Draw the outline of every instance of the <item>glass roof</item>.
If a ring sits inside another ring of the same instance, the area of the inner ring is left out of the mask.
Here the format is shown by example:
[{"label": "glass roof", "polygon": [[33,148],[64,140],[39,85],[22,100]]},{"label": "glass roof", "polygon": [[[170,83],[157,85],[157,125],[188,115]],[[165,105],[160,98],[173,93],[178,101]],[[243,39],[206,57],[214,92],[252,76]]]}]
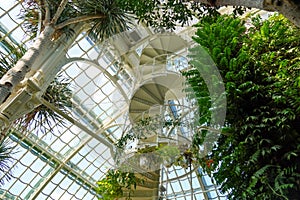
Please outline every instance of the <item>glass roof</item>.
[{"label": "glass roof", "polygon": [[[31,126],[26,129],[12,125],[10,132],[10,137],[16,150],[13,165],[13,178],[5,183],[0,190],[0,199],[18,199],[22,200],[33,199],[43,200],[48,199],[58,200],[73,199],[88,200],[100,198],[95,191],[97,181],[103,178],[108,170],[115,167],[114,153],[116,149],[116,144],[130,125],[130,118],[136,115],[129,113],[129,105],[143,110],[142,106],[138,107],[138,103],[134,104],[130,100],[141,87],[147,72],[145,67],[142,71],[133,68],[142,62],[147,63],[146,54],[143,58],[144,49],[149,46],[155,33],[150,29],[143,27],[106,41],[100,44],[96,44],[84,33],[80,34],[67,52],[67,57],[71,58],[63,67],[57,76],[67,79],[70,83],[70,88],[72,92],[72,107],[66,115],[53,107],[54,111],[61,115],[64,122],[64,126],[58,126],[53,123],[48,125],[44,131]],[[201,168],[194,166],[190,169],[179,167],[162,167],[159,171],[159,181],[155,187],[163,186],[166,190],[158,192],[162,199],[190,200],[215,199],[226,199],[226,195],[221,194],[210,176],[202,172]],[[9,37],[19,43],[29,47],[31,43],[22,26],[23,21],[19,16],[22,5],[17,1],[12,0],[0,2],[0,25],[7,33],[2,39]],[[175,54],[167,61],[173,64],[167,64],[165,68],[175,66],[177,72],[188,65],[182,56],[176,57]],[[125,50],[121,44],[121,39],[129,36],[134,40],[129,49]],[[190,42],[189,33],[190,29],[184,29],[179,32]],[[180,108],[169,107],[169,113],[179,112]],[[135,113],[139,109],[132,109],[130,113]],[[155,62],[160,63],[158,56]],[[182,48],[181,53],[187,49]],[[183,127],[180,131],[184,133]],[[160,54],[169,52],[160,52]]]}]

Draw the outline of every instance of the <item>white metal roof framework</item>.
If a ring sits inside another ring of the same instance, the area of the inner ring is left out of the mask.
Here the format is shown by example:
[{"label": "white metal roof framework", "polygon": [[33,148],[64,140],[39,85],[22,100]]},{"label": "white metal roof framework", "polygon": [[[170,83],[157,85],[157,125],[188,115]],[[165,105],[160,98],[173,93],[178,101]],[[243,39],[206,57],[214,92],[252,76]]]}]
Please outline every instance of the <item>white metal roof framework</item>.
[{"label": "white metal roof framework", "polygon": [[[52,108],[64,117],[65,127],[49,127],[52,132],[41,133],[33,128],[25,131],[20,127],[11,127],[11,133],[10,137],[18,151],[15,155],[13,179],[6,183],[0,190],[0,199],[18,199],[22,200],[33,199],[43,200],[48,199],[58,200],[73,199],[84,199],[89,200],[98,198],[94,190],[96,181],[104,177],[107,170],[113,167],[115,163],[112,157],[117,140],[122,136],[124,129],[130,121],[139,118],[140,114],[154,105],[155,98],[151,99],[155,94],[161,93],[165,87],[171,87],[170,83],[162,82],[159,87],[152,82],[146,76],[156,74],[156,84],[159,78],[158,74],[163,74],[166,80],[173,75],[163,73],[169,70],[175,72],[187,66],[182,57],[173,56],[180,51],[186,51],[186,46],[182,45],[179,40],[157,38],[151,30],[146,28],[140,28],[102,44],[95,45],[85,34],[80,34],[68,52],[68,57],[74,58],[74,61],[65,65],[59,74],[70,81],[73,94],[73,108],[68,115],[60,113],[54,107]],[[135,199],[158,199],[158,195],[166,199],[186,200],[195,199],[227,199],[218,190],[212,179],[207,174],[203,174],[200,168],[186,169],[179,167],[162,167],[159,172],[158,183],[152,187],[157,189],[159,183],[165,187],[165,192],[156,191],[156,196],[146,197],[147,192],[152,188],[139,188],[143,193],[137,191]],[[11,37],[20,43],[28,46],[27,38],[22,27],[22,21],[18,17],[21,6],[18,1],[6,1],[0,5],[0,26],[7,29],[7,37]],[[149,64],[150,60],[156,68],[143,68],[135,69],[135,66]],[[181,37],[182,41],[189,42],[187,30]],[[161,55],[172,64],[160,63]],[[142,100],[141,93],[148,91],[148,96]],[[159,46],[163,50],[158,52],[154,46]],[[170,113],[174,114],[174,110],[168,107]],[[171,91],[172,95],[181,91]],[[53,107],[45,102],[45,106]],[[156,101],[162,100],[156,97]]]}]

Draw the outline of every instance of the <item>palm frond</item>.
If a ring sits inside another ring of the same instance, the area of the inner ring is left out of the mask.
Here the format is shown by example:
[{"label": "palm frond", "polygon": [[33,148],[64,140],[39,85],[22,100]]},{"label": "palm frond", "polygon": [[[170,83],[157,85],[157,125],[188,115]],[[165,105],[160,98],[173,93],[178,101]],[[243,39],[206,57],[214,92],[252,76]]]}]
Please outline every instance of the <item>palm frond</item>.
[{"label": "palm frond", "polygon": [[13,163],[14,159],[12,156],[15,152],[16,154],[18,152],[14,150],[14,146],[12,144],[11,140],[7,139],[0,141],[0,185],[4,185],[5,181],[9,181],[12,177],[12,171],[11,164]]},{"label": "palm frond", "polygon": [[[118,33],[122,32],[128,29],[130,24],[131,18],[128,12],[124,11],[122,6],[118,0],[89,0],[87,1],[76,1],[68,2],[65,7],[63,11],[60,15],[55,25],[61,24],[73,18],[84,16],[106,16],[103,17],[87,19],[86,23],[89,23],[90,25],[89,33],[92,39],[97,40],[106,38]],[[43,30],[43,27],[38,28],[41,23],[45,18],[46,10],[45,5],[40,2],[44,1],[28,0],[24,0],[23,4],[24,8],[19,17],[25,20],[24,26],[26,30],[31,33],[31,35]],[[60,4],[60,1],[52,0],[47,0],[48,9],[50,10],[50,17],[53,17]],[[62,29],[56,31],[66,33],[72,33],[72,31],[68,25]]]},{"label": "palm frond", "polygon": [[89,21],[91,25],[88,32],[90,37],[95,40],[101,40],[109,37],[113,35],[124,31],[128,29],[131,23],[131,18],[122,8],[119,4],[119,1],[115,0],[91,0],[87,1],[80,1],[76,2],[76,7],[80,8],[81,15],[101,14],[105,16],[104,18],[94,19]]},{"label": "palm frond", "polygon": [[43,10],[41,6],[38,2],[39,1],[31,0],[24,0],[22,4],[23,8],[20,11],[19,18],[24,20],[24,23],[23,21],[22,25],[27,34],[28,35],[32,38],[36,37],[37,33],[42,30],[38,30],[42,27],[38,27],[41,25],[42,15],[42,10]]},{"label": "palm frond", "polygon": [[[39,105],[41,106],[36,107],[33,111],[29,113],[24,117],[17,120],[17,123],[23,127],[23,129],[33,129],[43,133],[51,132],[54,126],[60,127],[65,125],[62,117],[58,114],[49,108],[44,105]],[[68,80],[60,76],[57,76],[47,89],[45,93],[42,97],[47,101],[65,113],[69,111],[68,110],[72,105],[71,99],[72,95],[71,89],[70,89]]]}]

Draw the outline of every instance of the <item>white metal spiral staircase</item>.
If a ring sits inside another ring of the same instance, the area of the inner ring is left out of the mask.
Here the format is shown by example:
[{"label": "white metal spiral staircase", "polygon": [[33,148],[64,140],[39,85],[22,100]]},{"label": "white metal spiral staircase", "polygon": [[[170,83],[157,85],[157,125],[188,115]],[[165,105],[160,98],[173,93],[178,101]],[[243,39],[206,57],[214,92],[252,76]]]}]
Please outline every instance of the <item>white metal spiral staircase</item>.
[{"label": "white metal spiral staircase", "polygon": [[[139,66],[132,66],[132,70],[136,77],[137,77],[135,85],[129,98],[128,118],[130,122],[130,127],[134,127],[140,120],[151,118],[159,118],[158,121],[163,120],[164,116],[161,116],[168,110],[171,112],[170,102],[177,101],[185,97],[184,86],[185,81],[180,72],[180,68],[183,63],[187,64],[185,54],[187,52],[188,42],[178,35],[172,34],[163,34],[161,35],[156,35],[152,38],[148,38],[148,43],[143,49],[139,59]],[[153,200],[159,198],[159,177],[160,169],[157,169],[157,166],[152,169],[149,164],[143,165],[140,163],[136,163],[132,165],[138,164],[135,169],[147,171],[144,173],[137,173],[137,175],[143,179],[148,175],[146,179],[148,184],[146,185],[139,185],[131,198],[138,200]],[[122,163],[126,164],[126,162],[130,163],[130,158],[134,157],[136,150],[155,145],[171,141],[161,139],[159,135],[160,133],[152,134],[148,132],[147,137],[141,137],[139,140],[138,145],[133,151],[121,155]],[[154,130],[157,131],[167,132],[161,127],[158,128],[162,130]],[[147,132],[149,127],[141,127]]]}]

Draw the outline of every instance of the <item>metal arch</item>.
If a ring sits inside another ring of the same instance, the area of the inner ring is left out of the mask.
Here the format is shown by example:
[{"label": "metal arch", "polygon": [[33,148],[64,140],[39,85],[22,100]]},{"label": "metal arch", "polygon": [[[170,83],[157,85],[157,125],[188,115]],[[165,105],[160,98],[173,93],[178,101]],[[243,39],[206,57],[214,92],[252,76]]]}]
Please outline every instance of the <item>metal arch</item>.
[{"label": "metal arch", "polygon": [[[102,72],[114,83],[118,90],[119,90],[126,101],[128,103],[129,101],[128,96],[122,88],[120,84],[118,83],[116,78],[112,75],[105,69],[95,60],[92,61],[85,58],[77,57],[71,57],[73,58],[68,58],[64,61],[66,62],[61,64],[64,66],[70,63],[77,62],[83,62],[92,65],[96,67]],[[113,61],[113,63],[108,66],[110,66],[114,63]]]}]

